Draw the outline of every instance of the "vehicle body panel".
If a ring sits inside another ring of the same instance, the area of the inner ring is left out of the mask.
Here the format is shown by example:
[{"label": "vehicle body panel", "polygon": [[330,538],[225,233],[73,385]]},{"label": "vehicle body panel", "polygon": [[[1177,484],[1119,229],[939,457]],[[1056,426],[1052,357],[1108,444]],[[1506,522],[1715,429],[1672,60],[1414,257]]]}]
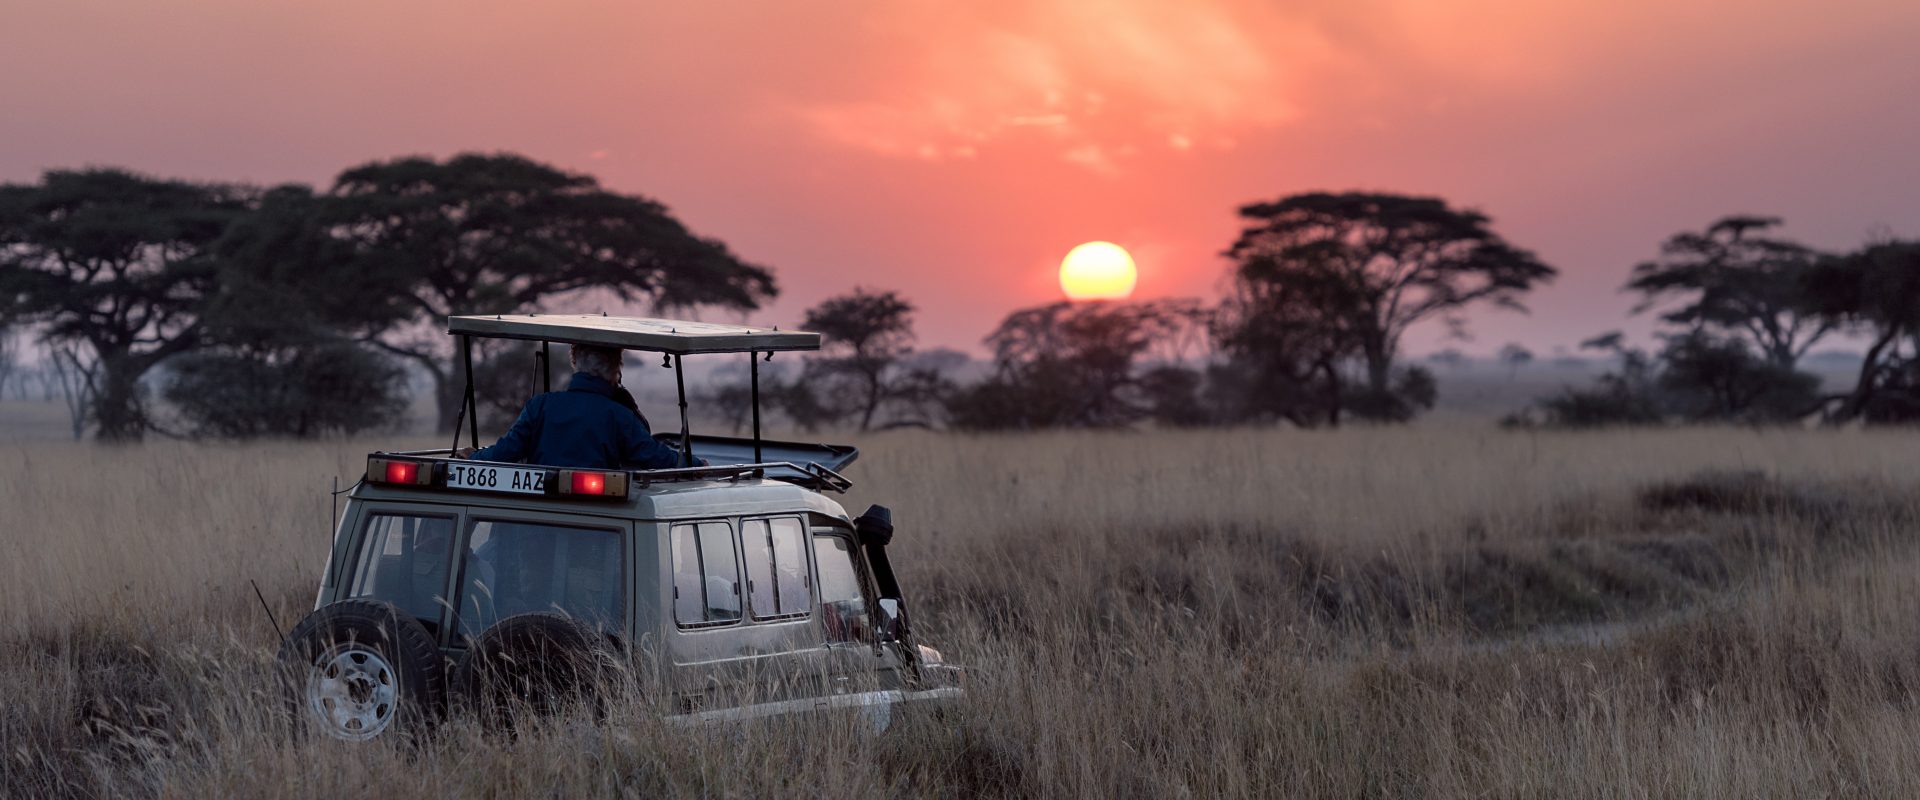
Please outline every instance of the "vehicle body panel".
[{"label": "vehicle body panel", "polygon": [[[867,609],[875,604],[874,587],[848,515],[840,504],[812,490],[777,480],[746,478],[735,480],[701,480],[638,486],[627,499],[500,494],[361,482],[350,492],[315,607],[354,596],[356,579],[366,567],[372,524],[381,515],[405,514],[453,521],[447,571],[437,616],[425,619],[448,659],[459,660],[474,632],[455,607],[476,591],[471,543],[480,522],[531,523],[619,532],[624,570],[620,638],[626,644],[641,674],[671,701],[670,707],[688,720],[739,719],[791,711],[944,698],[945,694],[914,694],[903,679],[905,665],[896,649],[878,644],[870,622],[855,624],[867,637],[856,641],[831,641],[822,615],[815,536],[842,536]],[[674,527],[704,523],[727,525],[733,544],[732,569],[742,614],[733,622],[689,627],[675,619]],[[776,521],[801,534],[809,596],[805,615],[760,619],[742,544],[745,524]]]}]

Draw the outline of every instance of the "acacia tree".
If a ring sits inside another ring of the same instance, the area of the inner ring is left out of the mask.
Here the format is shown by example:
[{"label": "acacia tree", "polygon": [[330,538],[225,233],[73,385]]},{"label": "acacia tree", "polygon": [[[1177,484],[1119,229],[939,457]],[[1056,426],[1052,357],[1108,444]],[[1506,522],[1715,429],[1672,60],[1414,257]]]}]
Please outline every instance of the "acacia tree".
[{"label": "acacia tree", "polygon": [[0,185],[0,316],[37,325],[48,345],[71,361],[74,373],[86,376],[87,413],[102,440],[136,441],[150,428],[139,380],[159,362],[196,346],[201,338],[200,304],[216,273],[207,249],[246,207],[246,193],[237,188],[157,179],[115,169],[49,170],[38,185]]},{"label": "acacia tree", "polygon": [[736,258],[720,241],[695,235],[654,200],[605,190],[590,176],[566,172],[516,155],[462,154],[441,162],[420,156],[367,164],[342,172],[331,189],[326,219],[331,234],[349,243],[364,269],[390,274],[410,312],[407,323],[367,338],[379,347],[421,365],[434,379],[440,428],[451,428],[459,405],[460,366],[449,366],[440,326],[450,314],[525,312],[556,296],[587,289],[607,290],[622,302],[641,301],[659,309],[708,305],[751,311],[777,292],[770,272]]},{"label": "acacia tree", "polygon": [[1062,302],[1012,312],[985,341],[995,352],[995,374],[953,396],[948,408],[955,426],[977,429],[1068,427],[1113,427],[1135,422],[1153,410],[1135,367],[1152,346],[1180,336],[1189,319],[1183,312],[1192,305],[1189,301],[1171,300],[1139,303],[1099,302],[1080,303]]},{"label": "acacia tree", "polygon": [[911,352],[914,339],[912,324],[913,305],[892,291],[874,293],[858,287],[848,294],[830,298],[806,311],[804,327],[823,336],[822,354],[808,363],[808,373],[802,379],[824,383],[839,380],[849,381],[860,415],[860,431],[870,430],[877,410],[896,393],[890,381],[900,361]]},{"label": "acacia tree", "polygon": [[1724,217],[1702,231],[1677,233],[1663,244],[1660,258],[1636,266],[1626,288],[1643,296],[1634,313],[1644,312],[1680,297],[1684,302],[1660,315],[1661,320],[1695,330],[1710,329],[1743,338],[1773,366],[1791,370],[1808,350],[1837,325],[1810,306],[1803,286],[1810,271],[1826,256],[1799,243],[1765,234],[1782,223],[1779,218],[1745,215]]},{"label": "acacia tree", "polygon": [[405,406],[405,372],[359,340],[407,318],[404,287],[392,284],[395,274],[373,270],[352,255],[347,243],[329,235],[320,213],[325,201],[305,186],[282,186],[264,193],[252,212],[235,220],[211,247],[218,276],[203,302],[201,347],[174,363],[163,392],[196,434],[236,438],[269,435],[302,437],[392,427]]},{"label": "acacia tree", "polygon": [[[1868,336],[1870,342],[1853,389],[1838,398],[1838,406],[1828,415],[1835,421],[1849,421],[1868,415],[1876,406],[1920,404],[1920,396],[1895,402],[1886,397],[1890,394],[1920,393],[1920,382],[1911,377],[1920,363],[1920,241],[1894,241],[1873,245],[1841,258],[1824,261],[1810,271],[1803,286],[1814,309],[1831,324],[1849,326]],[[1914,343],[1914,356],[1902,359],[1899,345],[1905,340]],[[1905,415],[1879,414],[1884,420]]]},{"label": "acacia tree", "polygon": [[1272,259],[1253,259],[1236,270],[1232,293],[1223,301],[1216,318],[1214,335],[1227,361],[1211,370],[1210,390],[1231,419],[1285,420],[1301,427],[1338,426],[1350,399],[1343,365],[1358,356],[1369,313],[1369,291],[1363,276],[1328,261],[1305,260],[1288,263]]},{"label": "acacia tree", "polygon": [[1520,368],[1533,361],[1535,357],[1533,352],[1520,343],[1515,342],[1503,346],[1498,352],[1498,358],[1509,367],[1509,380],[1511,381],[1515,379]]},{"label": "acacia tree", "polygon": [[1343,279],[1343,290],[1357,295],[1339,325],[1352,335],[1354,348],[1365,368],[1366,388],[1371,400],[1355,407],[1371,416],[1394,416],[1405,404],[1384,401],[1395,396],[1393,365],[1402,337],[1412,325],[1439,317],[1459,329],[1463,324],[1458,313],[1476,303],[1523,311],[1520,296],[1557,273],[1529,252],[1512,246],[1491,230],[1489,218],[1476,211],[1452,208],[1438,198],[1354,192],[1302,194],[1239,208],[1245,227],[1225,254],[1235,262],[1237,283],[1286,282],[1290,273],[1312,270],[1316,281]]}]

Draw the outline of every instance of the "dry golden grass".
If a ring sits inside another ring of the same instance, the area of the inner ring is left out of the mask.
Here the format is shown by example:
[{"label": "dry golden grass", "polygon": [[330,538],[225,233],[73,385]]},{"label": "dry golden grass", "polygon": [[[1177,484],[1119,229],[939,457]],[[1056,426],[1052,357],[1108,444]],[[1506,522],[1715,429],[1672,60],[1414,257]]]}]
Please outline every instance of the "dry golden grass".
[{"label": "dry golden grass", "polygon": [[641,701],[603,721],[567,718],[509,740],[458,723],[423,745],[345,746],[287,734],[268,678],[273,636],[246,582],[257,578],[285,626],[309,606],[327,539],[330,477],[356,475],[369,444],[101,447],[46,444],[0,446],[0,790],[9,795],[329,796],[571,795],[852,796],[1755,797],[1920,796],[1920,548],[1915,548],[1920,433],[1709,430],[1540,435],[1466,430],[1402,429],[950,437],[915,433],[867,440],[848,508],[890,504],[902,531],[894,548],[922,638],[974,670],[969,700],[936,717],[914,716],[883,737],[862,736],[846,720],[798,720],[695,732],[666,729]]}]

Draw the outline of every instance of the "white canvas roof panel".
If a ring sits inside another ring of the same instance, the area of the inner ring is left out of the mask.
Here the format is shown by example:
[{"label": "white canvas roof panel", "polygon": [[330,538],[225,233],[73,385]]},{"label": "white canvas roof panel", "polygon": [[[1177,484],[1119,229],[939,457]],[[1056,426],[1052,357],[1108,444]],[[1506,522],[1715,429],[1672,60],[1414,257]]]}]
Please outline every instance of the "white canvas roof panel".
[{"label": "white canvas roof panel", "polygon": [[624,349],[685,355],[690,354],[819,350],[822,341],[818,333],[716,323],[662,319],[580,314],[453,315],[448,322],[448,334],[610,346]]}]

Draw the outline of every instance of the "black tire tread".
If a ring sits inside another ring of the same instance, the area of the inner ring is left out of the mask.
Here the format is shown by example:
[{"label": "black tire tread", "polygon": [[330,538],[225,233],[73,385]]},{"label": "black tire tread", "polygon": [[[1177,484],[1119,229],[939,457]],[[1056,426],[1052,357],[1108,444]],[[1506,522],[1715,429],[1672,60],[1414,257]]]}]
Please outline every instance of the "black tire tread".
[{"label": "black tire tread", "polygon": [[304,669],[311,668],[313,660],[331,644],[351,637],[372,644],[391,656],[402,684],[400,713],[394,727],[411,732],[427,732],[444,716],[446,705],[446,663],[433,637],[419,621],[387,602],[363,599],[351,599],[333,602],[314,610],[301,620],[287,636],[276,656],[297,719],[303,713]]},{"label": "black tire tread", "polygon": [[[496,724],[512,726],[505,702],[538,700],[518,694],[501,681],[518,677],[536,680],[563,700],[598,701],[593,695],[607,668],[618,663],[613,647],[599,631],[575,618],[552,612],[534,612],[510,616],[493,624],[472,641],[467,653],[453,669],[450,684],[455,702]],[[527,655],[535,649],[550,657],[558,656],[564,663],[537,666]]]}]

